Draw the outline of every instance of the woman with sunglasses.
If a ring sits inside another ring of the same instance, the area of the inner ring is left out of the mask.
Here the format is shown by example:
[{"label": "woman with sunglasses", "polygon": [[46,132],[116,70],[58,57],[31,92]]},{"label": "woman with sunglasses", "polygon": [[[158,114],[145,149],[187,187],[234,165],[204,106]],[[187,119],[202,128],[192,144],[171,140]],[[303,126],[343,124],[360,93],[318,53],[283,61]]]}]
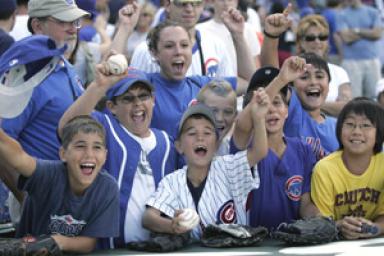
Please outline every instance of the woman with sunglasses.
[{"label": "woman with sunglasses", "polygon": [[[296,44],[298,53],[314,53],[326,59],[327,59],[329,48],[329,26],[325,18],[320,15],[309,15],[300,20],[297,29]],[[331,63],[328,63],[331,78],[329,85],[329,92],[324,105],[322,109],[329,114],[337,116],[344,104],[349,101],[352,97],[350,82],[347,72],[341,67]]]}]

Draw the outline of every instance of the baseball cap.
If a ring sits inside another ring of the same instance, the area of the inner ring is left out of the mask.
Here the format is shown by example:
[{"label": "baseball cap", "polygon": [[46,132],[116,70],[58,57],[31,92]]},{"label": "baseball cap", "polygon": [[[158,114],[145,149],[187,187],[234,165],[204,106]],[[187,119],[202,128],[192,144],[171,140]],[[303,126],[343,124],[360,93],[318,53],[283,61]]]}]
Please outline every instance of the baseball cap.
[{"label": "baseball cap", "polygon": [[53,40],[46,36],[41,35],[37,35],[24,38],[14,43],[0,58],[0,117],[5,118],[12,118],[18,116],[24,109],[28,103],[33,92],[34,87],[38,86],[55,68],[57,64],[61,59],[61,55],[65,52],[66,47],[58,48]]},{"label": "baseball cap", "polygon": [[170,2],[178,4],[176,3],[186,3],[197,2],[201,2],[204,0],[170,0]]},{"label": "baseball cap", "polygon": [[[248,104],[250,99],[247,98],[248,93],[252,91],[254,91],[261,87],[265,88],[279,73],[279,69],[270,66],[266,66],[259,69],[254,73],[249,83],[248,87],[246,91],[246,96],[243,103],[243,107],[244,107]],[[288,86],[284,86],[280,91],[284,96],[287,96]]]},{"label": "baseball cap", "polygon": [[146,85],[149,90],[151,91],[155,90],[153,86],[147,78],[146,74],[143,72],[137,69],[133,68],[128,68],[128,73],[126,77],[118,82],[111,88],[106,92],[107,99],[111,100],[114,96],[115,97],[119,96],[123,94],[132,86],[138,83],[140,83]]},{"label": "baseball cap", "polygon": [[1,8],[0,13],[12,12],[16,10],[17,5],[16,4],[16,0],[2,0],[1,3]]},{"label": "baseball cap", "polygon": [[217,127],[214,115],[212,111],[209,107],[202,103],[195,101],[195,103],[189,106],[185,112],[183,114],[181,119],[180,120],[178,128],[178,136],[180,137],[183,127],[185,123],[191,116],[198,115],[202,115],[208,120],[212,123],[215,129],[218,138],[218,134]]},{"label": "baseball cap", "polygon": [[98,15],[98,11],[96,9],[96,0],[76,0],[76,3],[79,8],[91,14],[91,19],[93,19]]},{"label": "baseball cap", "polygon": [[78,19],[84,16],[89,15],[89,13],[77,7],[77,6],[74,0],[30,0],[28,3],[28,11],[29,17],[44,17],[51,16],[61,21],[70,22]]}]

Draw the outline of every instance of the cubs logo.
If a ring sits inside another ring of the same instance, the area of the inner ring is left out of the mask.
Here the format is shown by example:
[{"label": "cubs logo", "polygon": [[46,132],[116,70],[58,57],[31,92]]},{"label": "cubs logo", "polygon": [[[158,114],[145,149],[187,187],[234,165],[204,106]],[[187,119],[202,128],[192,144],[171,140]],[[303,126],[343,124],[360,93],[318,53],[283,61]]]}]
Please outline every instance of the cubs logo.
[{"label": "cubs logo", "polygon": [[221,206],[217,213],[217,218],[216,216],[217,222],[216,220],[217,224],[232,224],[237,222],[236,214],[234,202],[233,200],[229,200]]},{"label": "cubs logo", "polygon": [[285,191],[289,199],[293,200],[294,201],[298,201],[301,199],[302,189],[303,177],[299,175],[294,175],[287,180],[285,184]]},{"label": "cubs logo", "polygon": [[207,59],[204,65],[205,65],[206,72],[206,76],[212,77],[216,77],[216,76],[218,69],[218,60],[215,58],[211,58]]}]

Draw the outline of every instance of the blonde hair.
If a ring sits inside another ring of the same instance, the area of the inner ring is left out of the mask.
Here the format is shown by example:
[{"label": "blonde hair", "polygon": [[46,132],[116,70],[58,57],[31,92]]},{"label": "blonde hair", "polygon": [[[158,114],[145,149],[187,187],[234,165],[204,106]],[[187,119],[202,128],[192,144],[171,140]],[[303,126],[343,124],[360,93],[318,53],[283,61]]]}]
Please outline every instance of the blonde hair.
[{"label": "blonde hair", "polygon": [[329,35],[329,26],[327,21],[323,16],[316,14],[311,14],[313,15],[308,15],[301,19],[297,27],[296,36],[296,42],[297,50],[298,54],[305,52],[304,51],[301,46],[301,43],[306,34],[310,27],[315,27],[321,30],[321,33],[328,35]]},{"label": "blonde hair", "polygon": [[234,99],[234,108],[236,109],[237,100],[236,93],[233,89],[231,85],[228,81],[220,79],[214,79],[204,86],[199,92],[196,98],[199,102],[204,103],[206,103],[206,92],[209,91],[213,93],[218,96],[225,97],[232,95]]}]

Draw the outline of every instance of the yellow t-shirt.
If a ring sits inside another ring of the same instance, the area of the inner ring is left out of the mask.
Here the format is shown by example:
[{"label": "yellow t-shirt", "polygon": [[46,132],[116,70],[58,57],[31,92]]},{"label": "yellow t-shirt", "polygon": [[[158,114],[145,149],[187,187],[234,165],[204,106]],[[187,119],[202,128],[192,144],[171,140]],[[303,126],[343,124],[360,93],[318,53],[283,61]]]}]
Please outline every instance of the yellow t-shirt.
[{"label": "yellow t-shirt", "polygon": [[324,216],[329,216],[337,220],[341,219],[346,216],[363,217],[370,220],[374,220],[380,215],[384,215],[384,195],[382,195],[384,190],[384,153],[379,153],[373,156],[369,166],[365,172],[361,175],[355,175],[348,171],[341,158],[342,151],[337,151],[322,159],[316,164],[312,175],[311,184],[311,195],[312,199]]}]

